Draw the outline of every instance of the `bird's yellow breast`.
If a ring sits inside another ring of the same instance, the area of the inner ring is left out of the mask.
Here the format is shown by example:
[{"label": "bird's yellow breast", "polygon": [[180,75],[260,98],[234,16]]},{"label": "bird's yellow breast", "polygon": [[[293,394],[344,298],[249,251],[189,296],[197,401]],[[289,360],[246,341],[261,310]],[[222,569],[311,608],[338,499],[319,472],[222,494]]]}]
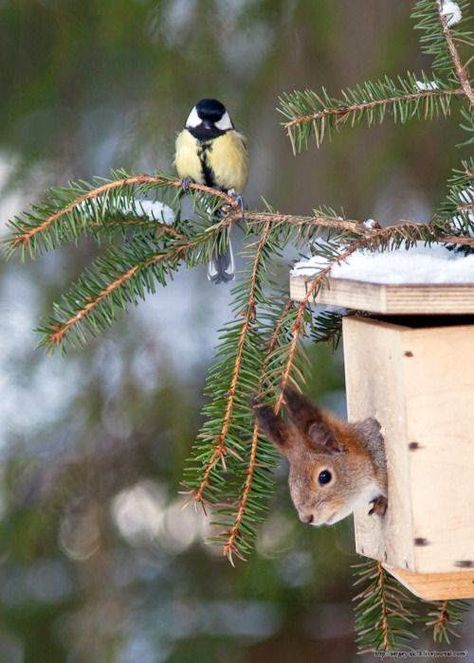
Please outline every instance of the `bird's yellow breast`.
[{"label": "bird's yellow breast", "polygon": [[199,155],[199,141],[187,130],[185,129],[178,134],[176,141],[176,146],[175,163],[178,175],[181,179],[186,178],[190,178],[194,181],[201,184],[205,183],[201,162]]},{"label": "bird's yellow breast", "polygon": [[226,190],[233,189],[238,193],[242,193],[247,182],[248,174],[248,162],[247,151],[244,137],[234,130],[228,131],[223,135],[211,140],[203,142],[196,139],[190,132],[185,129],[177,136],[175,162],[177,171],[180,178],[188,177],[196,182],[219,187]]},{"label": "bird's yellow breast", "polygon": [[248,162],[247,151],[244,138],[238,132],[231,130],[213,140],[208,148],[207,161],[214,174],[217,185],[225,189],[233,189],[238,193],[242,193],[246,185],[248,176]]}]

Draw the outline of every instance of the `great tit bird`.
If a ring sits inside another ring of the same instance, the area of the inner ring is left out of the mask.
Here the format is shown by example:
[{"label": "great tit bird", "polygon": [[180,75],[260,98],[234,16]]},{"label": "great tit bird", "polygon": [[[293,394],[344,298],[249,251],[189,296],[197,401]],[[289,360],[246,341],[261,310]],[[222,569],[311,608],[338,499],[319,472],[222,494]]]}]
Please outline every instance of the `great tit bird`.
[{"label": "great tit bird", "polygon": [[[241,195],[247,182],[248,172],[248,161],[245,137],[236,131],[229,115],[224,105],[216,99],[202,99],[192,109],[186,121],[184,129],[177,135],[175,162],[179,177],[186,182],[192,181],[220,189],[241,199]],[[234,262],[230,240],[226,254],[213,255],[208,267],[208,279],[215,283],[226,282],[234,279]]]}]

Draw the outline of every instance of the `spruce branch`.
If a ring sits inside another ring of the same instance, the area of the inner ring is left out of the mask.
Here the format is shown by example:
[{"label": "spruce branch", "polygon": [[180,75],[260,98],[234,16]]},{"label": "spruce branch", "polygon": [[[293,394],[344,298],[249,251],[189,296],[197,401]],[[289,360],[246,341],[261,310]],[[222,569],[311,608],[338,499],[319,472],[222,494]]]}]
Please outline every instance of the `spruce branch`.
[{"label": "spruce branch", "polygon": [[275,325],[270,313],[268,326],[272,331],[268,342],[267,351],[260,373],[260,389],[256,399],[263,399],[274,386],[274,380],[276,364],[280,362],[287,346],[287,340],[289,325],[295,306],[293,300],[288,298],[285,302],[277,319]]},{"label": "spruce branch", "polygon": [[474,247],[474,237],[467,237],[460,235],[447,235],[439,237],[437,241],[440,243],[448,245],[455,245],[461,247]]},{"label": "spruce branch", "polygon": [[[469,72],[466,65],[463,65],[455,42],[455,38],[449,26],[448,17],[443,14],[443,0],[435,0],[442,31],[455,72],[464,94],[474,109],[474,91],[471,84]],[[471,46],[473,45],[470,34],[464,36],[463,41],[467,43]],[[467,6],[463,8],[467,11]]]},{"label": "spruce branch", "polygon": [[[279,459],[273,447],[261,434],[251,412],[251,418],[253,430],[248,459],[236,465],[235,470],[243,480],[242,486],[236,494],[235,501],[220,509],[218,514],[226,527],[217,540],[224,543],[224,553],[232,564],[234,555],[243,559],[251,550],[251,545],[256,534],[255,527],[265,515],[273,481],[271,473]],[[265,401],[275,403],[275,394],[278,390],[281,370],[286,361],[291,339],[291,332],[297,308],[293,303],[288,302],[280,309],[281,305],[272,303],[264,306],[265,311],[261,313],[261,320],[266,319],[266,325],[268,329],[266,354],[262,363],[259,379],[259,391],[255,400],[260,403]],[[300,370],[301,380],[305,381]]]},{"label": "spruce branch", "polygon": [[[326,264],[308,283],[305,297],[298,306],[296,318],[291,331],[292,337],[287,361],[282,373],[279,396],[276,405],[277,412],[282,404],[284,391],[290,379],[301,337],[304,333],[304,320],[309,306],[314,300],[318,292],[326,281],[333,267],[348,258],[356,251],[374,244],[377,240],[381,241],[392,234],[403,233],[405,229],[401,226],[391,227],[375,231],[368,230],[364,236],[353,239],[346,247],[341,247],[336,243],[332,246],[326,244],[323,254]],[[421,225],[409,223],[405,226],[411,230],[413,226]]]},{"label": "spruce branch", "polygon": [[451,637],[460,637],[455,627],[462,624],[465,612],[470,608],[467,602],[459,600],[446,600],[433,602],[429,604],[430,607],[425,624],[426,628],[431,630],[434,642],[451,644]]},{"label": "spruce branch", "polygon": [[[472,181],[472,174],[474,167],[474,159],[471,158],[462,162],[461,167],[454,170],[452,175],[448,181],[448,194],[438,210],[437,219],[438,223],[443,225],[447,232],[454,232],[461,240],[464,245],[472,245],[472,241],[474,234],[474,189]],[[450,243],[458,243],[454,241]]]},{"label": "spruce branch", "polygon": [[474,144],[474,111],[464,108],[466,109],[462,109],[461,113],[463,121],[459,126],[469,135],[464,141],[456,146],[460,148],[465,147],[469,147]]},{"label": "spruce branch", "polygon": [[[433,71],[444,77],[448,77],[450,81],[459,81],[463,89],[463,94],[467,94],[462,82],[469,79],[468,71],[462,65],[457,49],[456,44],[465,45],[472,47],[473,43],[473,36],[469,26],[469,21],[465,18],[469,12],[469,0],[456,0],[464,19],[455,25],[450,25],[449,17],[443,15],[443,0],[417,0],[412,13],[412,17],[415,21],[415,28],[421,32],[420,41],[422,51],[433,58]],[[465,72],[460,79],[459,74],[464,68]]]},{"label": "spruce branch", "polygon": [[[237,288],[237,303],[244,306],[240,312],[241,321],[237,325],[238,329],[231,329],[229,334],[223,336],[224,346],[221,352],[225,355],[217,370],[221,369],[222,378],[227,379],[228,367],[227,353],[233,354],[233,360],[225,395],[225,405],[218,433],[214,433],[215,425],[211,426],[211,430],[204,429],[200,434],[211,446],[212,450],[204,464],[196,485],[190,486],[194,500],[201,504],[205,503],[206,492],[208,492],[212,474],[217,464],[221,462],[225,471],[226,465],[225,456],[230,453],[237,454],[236,450],[229,444],[229,430],[234,414],[237,398],[237,387],[242,379],[244,351],[252,352],[249,346],[249,336],[255,321],[256,313],[257,297],[261,287],[261,272],[264,255],[271,233],[271,225],[268,221],[262,229],[261,234],[255,246],[253,261],[248,280],[248,285],[243,294]],[[212,373],[212,383],[215,383],[214,377]],[[232,347],[234,340],[237,347]],[[216,417],[213,410],[212,416]],[[197,455],[200,456],[200,448]]]},{"label": "spruce branch", "polygon": [[[325,262],[325,266],[306,284],[306,294],[303,300],[299,304],[294,324],[291,331],[292,339],[286,364],[282,372],[280,388],[280,394],[277,400],[277,410],[281,407],[283,399],[283,392],[290,379],[301,338],[305,334],[304,323],[305,314],[321,288],[327,280],[332,268],[337,264],[346,260],[355,252],[362,249],[377,250],[392,250],[403,244],[407,247],[420,240],[430,243],[459,243],[459,245],[472,245],[474,238],[459,237],[443,235],[435,224],[425,224],[409,221],[374,230],[367,229],[364,235],[349,239],[345,238],[346,244],[342,245],[337,241],[320,245],[320,253]],[[325,341],[328,337],[323,329],[321,336]],[[334,333],[337,333],[337,323],[334,327]]]},{"label": "spruce branch", "polygon": [[227,533],[225,542],[223,548],[223,553],[234,567],[235,565],[233,559],[234,554],[241,559],[246,560],[240,549],[238,540],[241,535],[241,529],[255,473],[257,458],[257,449],[260,438],[259,426],[255,423],[253,428],[250,448],[250,452],[245,482],[238,502],[234,521]]},{"label": "spruce branch", "polygon": [[[92,269],[88,269],[79,280],[63,297],[62,301],[54,306],[54,315],[42,326],[37,330],[44,335],[43,344],[52,349],[62,344],[67,336],[71,336],[73,331],[77,332],[70,340],[82,345],[92,336],[103,330],[115,320],[118,309],[125,309],[128,304],[137,302],[138,297],[144,297],[145,290],[149,291],[153,288],[148,269],[159,280],[163,282],[165,273],[172,270],[184,249],[180,247],[175,251],[173,257],[148,245],[141,247],[143,251],[137,261],[136,242],[127,249],[112,250],[104,257],[99,259]],[[157,269],[158,264],[167,262],[161,271]]]},{"label": "spruce branch", "polygon": [[[305,317],[309,314],[308,307],[309,298],[306,298],[298,305],[296,318],[291,330],[291,341],[289,349],[288,356],[282,375],[280,385],[280,393],[275,405],[275,411],[278,412],[282,407],[284,395],[284,391],[290,381],[291,373],[293,369],[297,352],[301,337],[304,331],[304,323]],[[326,276],[322,275],[321,278],[317,277],[313,279],[310,290],[315,292]]]},{"label": "spruce branch", "polygon": [[370,560],[354,566],[356,579],[353,586],[363,585],[363,589],[354,598],[355,625],[357,636],[358,649],[360,654],[394,649],[401,650],[409,648],[409,641],[417,636],[407,629],[416,621],[416,616],[410,608],[414,601],[402,587],[383,567],[381,562],[374,560]]},{"label": "spruce branch", "polygon": [[[311,335],[315,343],[328,342],[332,343],[333,349],[336,349],[339,343],[342,333],[342,323],[343,313],[338,310],[333,310],[324,309],[324,310],[315,312],[311,321]],[[345,314],[348,315],[349,311]]]},{"label": "spruce branch", "polygon": [[[130,242],[120,251],[113,249],[77,282],[55,307],[54,315],[40,330],[45,336],[44,343],[50,347],[59,346],[67,336],[81,343],[110,325],[116,317],[115,308],[122,309],[148,292],[153,292],[153,279],[165,284],[167,275],[176,269],[181,259],[185,259],[190,266],[205,261],[218,245],[227,242],[227,236],[219,231],[244,219],[248,227],[259,227],[263,223],[269,223],[275,232],[291,227],[296,230],[301,241],[307,241],[322,228],[339,233],[339,241],[344,241],[346,237],[367,237],[369,232],[362,224],[352,220],[342,219],[330,210],[315,210],[313,216],[290,215],[272,211],[262,212],[242,212],[233,198],[222,192],[202,185],[193,185],[200,196],[195,201],[199,221],[173,225],[127,215],[117,218],[118,209],[127,209],[136,199],[137,187],[179,187],[181,181],[169,177],[140,175],[112,180],[93,188],[84,182],[70,188],[66,194],[75,201],[64,207],[62,198],[52,205],[61,208],[43,218],[39,211],[36,218],[27,220],[23,225],[16,221],[16,233],[9,241],[10,246],[28,246],[32,252],[46,246],[51,248],[67,239],[77,239],[81,232],[134,226],[145,236],[136,235],[137,242]],[[454,233],[443,238],[439,233],[434,239],[459,246],[473,245],[472,238],[462,237],[459,227],[449,227]],[[468,232],[472,218],[471,200],[465,201],[465,197],[456,203],[460,218],[467,218]],[[86,215],[77,224],[68,216],[73,208]],[[213,212],[215,201],[224,202],[217,223]],[[84,200],[95,200],[95,208],[84,207]],[[420,224],[404,222],[403,227],[419,228]],[[459,182],[450,197],[460,195]],[[474,164],[468,162],[463,167],[471,173]],[[154,226],[152,236],[148,232],[148,222]],[[302,309],[295,324],[301,325]],[[84,192],[76,196],[79,185]],[[168,236],[169,241],[159,245]],[[284,385],[289,378],[285,373]]]},{"label": "spruce branch", "polygon": [[[32,257],[55,248],[66,242],[75,241],[84,233],[96,231],[99,225],[106,229],[109,223],[113,226],[121,225],[122,221],[130,222],[129,210],[136,204],[138,196],[156,188],[167,189],[180,189],[181,180],[164,175],[155,176],[144,174],[130,176],[121,171],[116,171],[110,180],[102,181],[98,178],[94,183],[80,182],[70,183],[69,187],[51,189],[45,203],[33,205],[28,211],[10,221],[10,227],[14,231],[5,243],[7,256],[19,252],[23,258],[27,253]],[[231,196],[220,190],[196,183],[190,183],[189,188],[193,191],[207,195],[209,205],[209,198],[223,202],[231,209],[238,208],[238,202]],[[177,234],[171,228],[169,234]]]},{"label": "spruce branch", "polygon": [[[343,125],[348,124],[352,127],[365,121],[369,127],[382,122],[388,113],[395,123],[399,122],[403,124],[412,119],[417,118],[431,119],[440,115],[446,116],[450,114],[452,98],[465,95],[463,89],[437,80],[435,89],[419,89],[419,77],[409,72],[405,78],[392,79],[387,76],[378,81],[361,84],[352,89],[343,90],[340,98],[331,97],[324,88],[318,93],[310,90],[290,92],[280,97],[279,110],[287,120],[283,125],[288,135],[295,153],[307,148],[309,139],[313,132],[318,149],[327,135],[330,139],[333,130],[338,130]],[[422,83],[432,85],[428,78],[422,73]]]},{"label": "spruce branch", "polygon": [[470,202],[468,202],[460,204],[457,206],[457,210],[462,213],[468,213],[473,211],[474,207],[474,201]]},{"label": "spruce branch", "polygon": [[[223,552],[233,566],[233,555],[243,558],[240,546],[241,528],[245,515],[257,469],[257,452],[259,443],[262,443],[259,427],[255,420],[253,427],[248,464],[246,471],[245,481],[237,504],[234,521],[231,526],[225,534]],[[280,337],[284,334],[285,325],[288,326],[288,314],[293,310],[295,305],[291,299],[287,299],[277,320],[268,342],[267,351],[260,372],[260,390],[256,398],[260,399],[270,380],[269,368],[276,348],[281,341]]]},{"label": "spruce branch", "polygon": [[350,245],[340,251],[334,248],[333,253],[327,261],[327,266],[321,269],[318,273],[309,283],[305,297],[299,304],[297,310],[297,314],[291,330],[291,342],[287,360],[281,375],[280,392],[274,409],[278,412],[282,405],[284,395],[284,391],[290,380],[301,338],[305,332],[305,317],[310,316],[309,306],[326,280],[332,268],[337,264],[345,260],[357,250],[361,248],[364,244],[363,240],[357,239],[352,241]]},{"label": "spruce branch", "polygon": [[277,212],[249,212],[245,211],[241,217],[246,222],[250,224],[260,223],[268,221],[274,224],[288,225],[298,227],[303,226],[307,229],[313,226],[317,228],[324,228],[342,231],[347,231],[357,234],[364,234],[364,229],[361,223],[355,220],[337,218],[317,213],[311,216],[284,214]]},{"label": "spruce branch", "polygon": [[147,237],[137,237],[126,245],[118,249],[112,248],[90,268],[86,270],[80,278],[54,307],[54,315],[38,329],[43,335],[43,344],[52,349],[62,344],[67,337],[74,344],[82,345],[91,337],[104,330],[112,324],[120,310],[124,310],[131,304],[135,304],[149,293],[155,292],[155,282],[166,285],[167,277],[178,268],[181,260],[185,259],[190,266],[207,261],[215,247],[217,231],[213,234],[202,232],[188,239],[180,233],[171,239],[165,235],[161,241]]}]

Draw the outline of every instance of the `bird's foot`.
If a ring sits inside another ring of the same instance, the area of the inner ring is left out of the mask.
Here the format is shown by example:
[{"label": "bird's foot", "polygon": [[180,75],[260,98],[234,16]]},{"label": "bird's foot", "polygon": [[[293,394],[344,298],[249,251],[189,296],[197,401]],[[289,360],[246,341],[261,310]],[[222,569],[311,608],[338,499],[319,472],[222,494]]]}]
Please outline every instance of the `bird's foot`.
[{"label": "bird's foot", "polygon": [[377,514],[381,516],[384,516],[386,512],[388,504],[387,497],[380,495],[371,501],[372,507],[367,514],[370,515]]},{"label": "bird's foot", "polygon": [[240,208],[241,211],[243,212],[245,208],[243,197],[233,189],[231,189],[226,193],[234,199]]},{"label": "bird's foot", "polygon": [[181,188],[184,193],[188,193],[190,188],[190,186],[193,182],[192,178],[188,177],[184,177],[181,181]]}]

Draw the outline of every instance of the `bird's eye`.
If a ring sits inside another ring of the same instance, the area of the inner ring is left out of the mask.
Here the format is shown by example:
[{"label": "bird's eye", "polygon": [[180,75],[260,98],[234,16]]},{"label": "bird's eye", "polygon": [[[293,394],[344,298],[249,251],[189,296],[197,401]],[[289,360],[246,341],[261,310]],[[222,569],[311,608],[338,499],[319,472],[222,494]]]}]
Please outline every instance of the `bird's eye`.
[{"label": "bird's eye", "polygon": [[318,480],[320,485],[325,485],[329,483],[332,479],[332,475],[330,471],[328,470],[324,470],[319,473]]}]

